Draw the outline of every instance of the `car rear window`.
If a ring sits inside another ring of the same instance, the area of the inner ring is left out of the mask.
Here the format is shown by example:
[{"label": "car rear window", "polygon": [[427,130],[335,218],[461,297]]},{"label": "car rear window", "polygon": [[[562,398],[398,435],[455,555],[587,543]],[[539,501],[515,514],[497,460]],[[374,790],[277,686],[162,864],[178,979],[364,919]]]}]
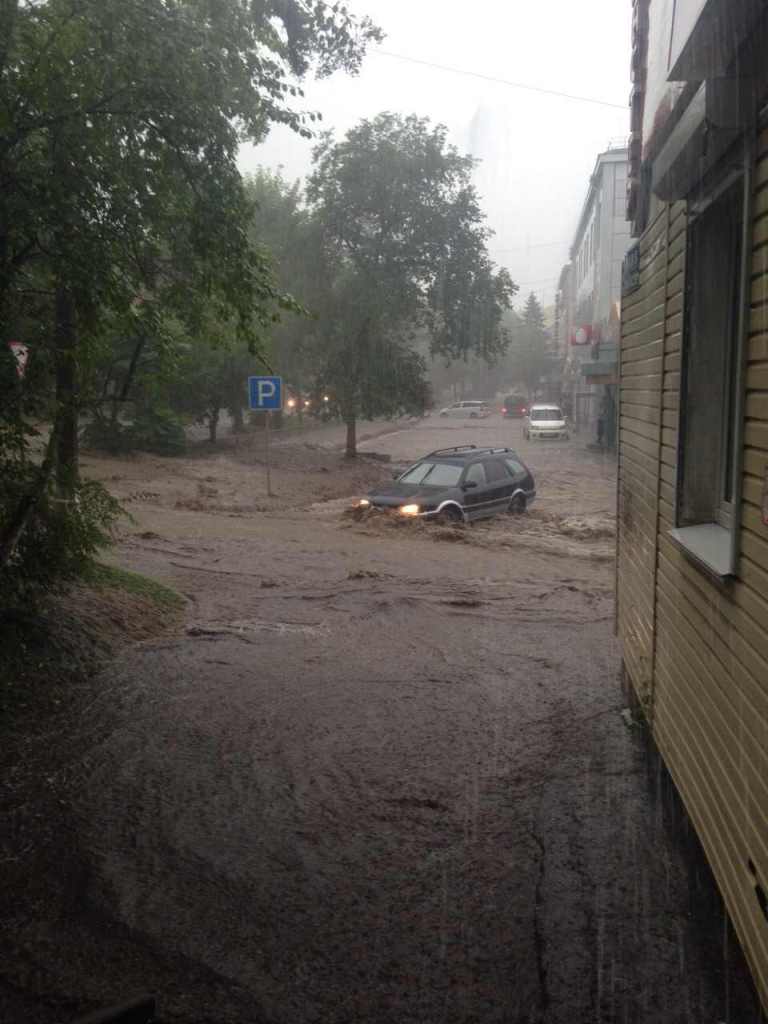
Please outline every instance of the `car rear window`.
[{"label": "car rear window", "polygon": [[517,460],[508,457],[505,461],[510,470],[511,473],[515,476],[525,472],[524,466]]},{"label": "car rear window", "polygon": [[443,487],[456,486],[461,476],[462,470],[461,466],[449,463],[431,462],[422,462],[411,468],[400,478],[400,482],[411,484],[424,484],[428,486],[439,486]]},{"label": "car rear window", "polygon": [[539,409],[532,409],[530,413],[531,420],[549,421],[560,420],[563,418],[560,408],[552,407],[553,408]]},{"label": "car rear window", "polygon": [[485,469],[488,482],[493,482],[499,480],[508,479],[509,475],[503,463],[499,460],[493,460],[485,463]]}]

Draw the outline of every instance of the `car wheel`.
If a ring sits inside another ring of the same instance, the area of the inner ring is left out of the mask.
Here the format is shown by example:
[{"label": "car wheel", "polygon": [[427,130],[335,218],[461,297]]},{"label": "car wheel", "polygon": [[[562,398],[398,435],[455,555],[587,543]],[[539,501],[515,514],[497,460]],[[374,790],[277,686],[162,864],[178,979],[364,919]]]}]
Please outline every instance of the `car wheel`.
[{"label": "car wheel", "polygon": [[437,516],[437,522],[443,525],[456,525],[463,522],[463,518],[459,509],[454,506],[448,506],[441,510]]},{"label": "car wheel", "polygon": [[566,433],[563,438],[567,441],[571,440],[570,439],[570,433]]},{"label": "car wheel", "polygon": [[527,501],[525,495],[518,493],[512,498],[508,507],[508,513],[516,515],[521,514],[525,512],[527,507]]},{"label": "car wheel", "polygon": [[478,418],[478,414],[473,412],[471,412],[469,418],[474,418],[474,419]]}]

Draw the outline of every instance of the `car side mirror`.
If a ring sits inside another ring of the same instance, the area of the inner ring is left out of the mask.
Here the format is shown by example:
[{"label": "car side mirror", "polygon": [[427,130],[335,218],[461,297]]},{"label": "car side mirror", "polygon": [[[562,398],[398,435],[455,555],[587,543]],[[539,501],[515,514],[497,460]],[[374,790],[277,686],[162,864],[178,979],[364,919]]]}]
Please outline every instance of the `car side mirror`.
[{"label": "car side mirror", "polygon": [[478,485],[476,481],[467,481],[462,485],[462,489],[465,490],[476,488]]},{"label": "car side mirror", "polygon": [[398,480],[400,476],[399,472],[396,471],[392,473],[392,478],[395,482],[396,481]]}]

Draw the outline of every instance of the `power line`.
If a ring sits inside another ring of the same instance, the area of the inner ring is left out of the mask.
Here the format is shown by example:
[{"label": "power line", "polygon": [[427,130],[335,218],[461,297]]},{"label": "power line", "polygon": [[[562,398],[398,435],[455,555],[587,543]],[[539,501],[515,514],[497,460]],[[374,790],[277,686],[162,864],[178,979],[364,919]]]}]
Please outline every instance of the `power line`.
[{"label": "power line", "polygon": [[517,89],[555,97],[627,111],[626,104],[618,104],[594,98],[581,96],[555,90],[512,81],[468,70],[448,66],[379,49],[370,51],[372,55],[378,55],[399,60],[450,73],[471,77]]}]

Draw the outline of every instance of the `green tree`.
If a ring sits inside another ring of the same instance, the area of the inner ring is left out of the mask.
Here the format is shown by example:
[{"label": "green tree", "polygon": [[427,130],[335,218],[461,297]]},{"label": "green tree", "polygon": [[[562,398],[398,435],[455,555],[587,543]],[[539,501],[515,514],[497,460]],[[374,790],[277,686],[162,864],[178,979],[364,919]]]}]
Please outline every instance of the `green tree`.
[{"label": "green tree", "polygon": [[189,340],[179,361],[177,374],[167,390],[167,400],[171,409],[198,423],[208,425],[210,443],[216,444],[221,413],[226,410],[232,415],[237,430],[243,428],[242,412],[246,404],[248,376],[260,372],[259,359],[244,345],[231,337],[221,336],[211,329],[204,338]]},{"label": "green tree", "polygon": [[[300,91],[295,84],[314,62],[321,75],[339,68],[356,71],[367,43],[380,35],[368,20],[354,21],[342,7],[303,0],[91,0],[5,0],[0,7],[0,335],[6,335],[24,317],[33,320],[28,338],[35,341],[34,361],[44,366],[54,423],[41,471],[29,446],[24,409],[35,403],[25,396],[2,407],[1,458],[23,484],[4,493],[0,531],[0,566],[13,559],[20,537],[55,474],[59,515],[79,516],[78,431],[84,382],[104,331],[115,318],[129,318],[136,297],[144,296],[144,316],[177,318],[193,335],[206,315],[228,324],[252,347],[287,302],[277,289],[266,253],[247,237],[251,208],[235,163],[241,139],[262,140],[272,122],[285,123],[306,136],[316,115],[299,110]],[[149,335],[137,331],[133,343],[143,353]]]},{"label": "green tree", "polygon": [[529,402],[534,399],[541,383],[554,369],[555,359],[541,306],[535,294],[531,292],[526,302],[521,318],[512,333],[507,364],[514,379],[524,385],[527,390]]},{"label": "green tree", "polygon": [[285,314],[271,328],[268,341],[270,362],[298,392],[310,387],[308,355],[308,343],[314,328],[314,318],[308,309],[321,306],[322,296],[318,286],[324,277],[317,272],[322,256],[319,226],[307,208],[300,182],[288,182],[280,172],[262,168],[246,179],[246,189],[254,210],[249,230],[252,239],[265,247],[271,255],[275,277],[279,288],[290,295],[302,308]]},{"label": "green tree", "polygon": [[320,294],[313,348],[316,372],[333,392],[347,429],[347,455],[356,452],[356,421],[360,415],[381,415],[416,407],[427,396],[425,360],[414,353],[408,338],[422,325],[430,330],[432,350],[453,359],[474,351],[490,357],[503,350],[506,342],[501,326],[502,311],[510,302],[515,288],[505,271],[494,272],[485,248],[488,234],[471,181],[473,161],[446,143],[447,129],[421,118],[383,113],[352,128],[341,142],[326,134],[314,153],[315,165],[306,193],[321,234],[322,258],[317,262],[316,281]]}]

